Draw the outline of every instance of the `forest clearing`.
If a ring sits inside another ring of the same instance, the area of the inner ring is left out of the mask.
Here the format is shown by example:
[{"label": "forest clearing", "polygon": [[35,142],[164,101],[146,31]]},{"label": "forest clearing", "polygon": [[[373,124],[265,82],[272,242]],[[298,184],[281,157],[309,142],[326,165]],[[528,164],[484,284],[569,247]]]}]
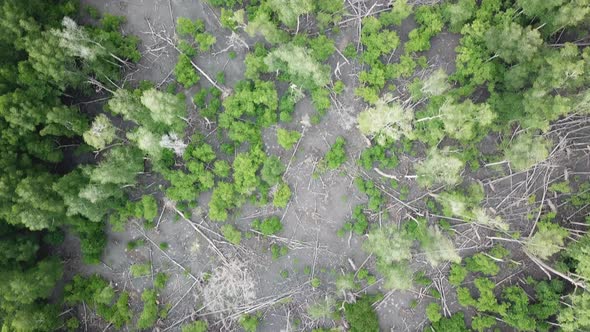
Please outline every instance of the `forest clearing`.
[{"label": "forest clearing", "polygon": [[0,282],[0,323],[3,331],[304,331],[325,332],[348,331],[590,331],[590,0],[0,0]]}]

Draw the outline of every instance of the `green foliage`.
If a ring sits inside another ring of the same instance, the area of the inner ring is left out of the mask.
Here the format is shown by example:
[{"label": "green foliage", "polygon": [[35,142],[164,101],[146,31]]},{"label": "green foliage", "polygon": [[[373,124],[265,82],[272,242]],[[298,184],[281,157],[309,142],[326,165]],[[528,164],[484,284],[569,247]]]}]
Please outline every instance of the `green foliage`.
[{"label": "green foliage", "polygon": [[239,143],[247,141],[254,142],[258,142],[261,140],[260,127],[267,127],[277,122],[277,118],[278,96],[273,82],[261,81],[241,81],[236,86],[233,94],[223,101],[224,112],[219,115],[219,126],[228,130],[228,134],[231,139]]},{"label": "green foliage", "polygon": [[257,219],[253,221],[251,225],[252,229],[256,230],[266,236],[273,235],[278,233],[284,228],[278,216],[274,216],[267,219],[260,221]]},{"label": "green foliage", "polygon": [[154,326],[158,318],[158,312],[157,295],[155,290],[151,289],[147,289],[142,292],[141,298],[143,302],[143,309],[141,313],[137,322],[137,328],[142,329],[147,329]]},{"label": "green foliage", "polygon": [[464,163],[459,159],[457,157],[451,156],[447,149],[440,151],[436,150],[432,150],[427,157],[427,159],[416,166],[416,172],[419,184],[425,187],[430,187],[436,184],[440,184],[448,186],[452,186],[458,184],[461,180],[460,173],[464,168]]},{"label": "green foliage", "polygon": [[365,181],[360,178],[355,179],[355,183],[360,191],[366,194],[369,198],[367,208],[373,211],[379,211],[381,207],[385,202],[384,198],[380,190],[376,186],[374,182],[370,180]]},{"label": "green foliage", "polygon": [[399,26],[401,25],[402,21],[406,19],[412,12],[412,5],[408,5],[407,0],[394,0],[390,5],[391,10],[383,13],[379,16],[379,20],[386,26],[392,25]]},{"label": "green foliage", "polygon": [[104,149],[107,145],[111,143],[116,137],[116,128],[112,124],[108,117],[103,114],[99,114],[93,121],[91,128],[83,133],[83,137],[85,142],[98,150]]},{"label": "green foliage", "polygon": [[277,13],[280,21],[288,27],[292,28],[296,27],[298,21],[298,17],[304,14],[311,12],[313,9],[313,2],[310,0],[269,0],[268,4],[273,11]]},{"label": "green foliage", "polygon": [[235,227],[232,225],[229,224],[221,226],[221,230],[223,235],[227,241],[235,245],[239,245],[241,243],[242,233]]},{"label": "green foliage", "polygon": [[524,249],[531,254],[541,259],[545,260],[549,258],[560,251],[564,248],[564,239],[570,235],[568,231],[557,224],[550,221],[542,221],[537,224],[538,229],[536,233],[525,242]]},{"label": "green foliage", "polygon": [[265,160],[260,173],[262,180],[266,182],[269,185],[275,185],[280,181],[283,174],[285,170],[285,167],[278,157],[273,155],[269,157]]},{"label": "green foliage", "polygon": [[297,131],[290,131],[285,129],[279,128],[277,128],[277,140],[278,144],[286,150],[290,150],[293,146],[294,144],[298,142],[301,137],[301,133]]},{"label": "green foliage", "polygon": [[530,60],[534,57],[540,46],[542,45],[543,41],[538,30],[528,27],[524,28],[517,23],[511,22],[500,26],[496,26],[487,31],[485,35],[486,43],[489,50],[496,53],[496,55],[508,63],[522,62]]},{"label": "green foliage", "polygon": [[[430,330],[437,332],[453,331],[454,332],[468,332],[470,331],[467,327],[465,323],[464,316],[464,312],[457,312],[448,318],[444,317],[431,325]],[[425,329],[427,331],[430,329]]]},{"label": "green foliage", "polygon": [[284,256],[288,253],[288,249],[286,246],[282,246],[274,244],[272,244],[270,248],[271,254],[272,259],[275,260],[279,259],[280,257]]},{"label": "green foliage", "polygon": [[421,248],[424,252],[427,260],[432,266],[436,266],[443,262],[449,261],[457,263],[461,261],[461,258],[458,254],[453,242],[441,232],[439,228],[435,226],[428,227],[425,236],[420,240]]},{"label": "green foliage", "polygon": [[323,30],[327,28],[330,23],[335,25],[340,22],[345,11],[343,2],[338,0],[327,0],[325,1],[320,1],[314,2],[315,9],[316,13],[316,17],[320,30]]},{"label": "green foliage", "polygon": [[546,159],[549,154],[549,142],[545,139],[539,136],[533,137],[532,135],[522,134],[517,137],[510,146],[510,147],[505,150],[505,159],[508,160],[513,168],[518,171],[525,170]]},{"label": "green foliage", "polygon": [[199,82],[200,78],[195,69],[192,65],[191,61],[188,56],[184,54],[180,54],[176,65],[174,69],[174,73],[178,82],[184,86],[185,88],[189,88]]},{"label": "green foliage", "polygon": [[460,32],[461,28],[474,16],[476,9],[476,0],[460,0],[457,2],[452,4],[447,2],[443,7],[442,11],[443,17],[449,24],[449,30],[453,32]]},{"label": "green foliage", "polygon": [[252,37],[258,34],[262,35],[269,43],[274,44],[278,43],[283,42],[288,38],[286,33],[282,30],[278,29],[274,22],[272,22],[270,15],[267,11],[263,10],[258,10],[253,18],[249,20],[248,24],[244,30]]},{"label": "green foliage", "polygon": [[[468,274],[468,270],[463,266],[459,264],[455,263],[453,263],[450,270],[449,275],[449,283],[454,286],[457,287],[461,284],[467,275]],[[468,257],[464,260],[467,261]]]},{"label": "green foliage", "polygon": [[340,136],[338,136],[333,144],[325,155],[323,160],[328,168],[334,170],[341,166],[347,159],[345,147],[346,142],[344,138]]},{"label": "green foliage", "polygon": [[494,276],[497,275],[500,270],[499,266],[495,263],[497,262],[489,256],[483,253],[477,253],[472,256],[465,258],[465,267],[467,271],[474,272],[480,272],[486,275]]},{"label": "green foliage", "polygon": [[375,311],[372,307],[373,299],[367,296],[359,298],[353,303],[344,303],[344,316],[350,327],[349,331],[354,332],[375,332],[379,331],[379,324],[378,317]]},{"label": "green foliage", "polygon": [[291,190],[288,184],[284,182],[281,182],[274,193],[273,200],[273,205],[276,207],[281,208],[285,208],[289,202],[290,199],[292,194]]},{"label": "green foliage", "polygon": [[132,312],[129,306],[129,294],[126,292],[121,293],[115,302],[115,291],[105,279],[97,275],[93,275],[89,277],[83,277],[77,274],[70,284],[66,285],[64,299],[67,304],[72,305],[78,304],[84,302],[94,308],[99,315],[119,329],[130,322],[132,318]]},{"label": "green foliage", "polygon": [[307,310],[307,314],[313,319],[321,319],[328,318],[332,317],[334,310],[335,302],[333,298],[327,296],[323,299],[319,300],[319,301],[308,306]]},{"label": "green foliage", "polygon": [[234,187],[231,183],[223,182],[219,182],[213,191],[209,205],[209,218],[214,221],[225,221],[228,217],[228,210],[234,208],[237,204],[237,200],[238,195]]},{"label": "green foliage", "polygon": [[473,104],[469,99],[460,104],[447,100],[442,106],[439,111],[444,125],[444,130],[448,136],[464,142],[468,142],[474,139],[480,133],[485,133],[487,127],[491,125],[495,117],[489,105],[485,103],[481,104]]},{"label": "green foliage", "polygon": [[154,281],[154,289],[159,290],[160,290],[164,289],[169,278],[169,277],[166,273],[162,272],[158,272],[160,273],[157,273],[155,278]]},{"label": "green foliage", "polygon": [[570,295],[568,299],[571,305],[561,310],[558,317],[558,321],[563,331],[570,332],[584,330],[590,328],[590,293],[583,291],[579,291]]},{"label": "green foliage", "polygon": [[203,20],[198,20],[192,21],[185,17],[178,17],[176,23],[176,31],[179,35],[184,36],[194,36],[195,34],[203,32],[205,28]]},{"label": "green foliage", "polygon": [[[293,44],[286,44],[270,52],[266,57],[264,61],[269,71],[273,72],[278,71],[286,73],[289,81],[298,86],[305,89],[312,90],[326,86],[330,81],[330,72],[327,67],[321,65],[318,61],[314,59],[314,54],[307,49]],[[315,55],[321,57],[326,55],[316,52]]]},{"label": "green foliage", "polygon": [[426,307],[426,315],[428,319],[429,319],[431,323],[435,323],[439,321],[442,317],[441,313],[442,309],[441,307],[438,303],[432,302]]},{"label": "green foliage", "polygon": [[208,328],[208,323],[205,321],[198,320],[182,326],[181,328],[181,332],[207,332]]},{"label": "green foliage", "polygon": [[440,7],[436,6],[419,6],[415,12],[415,20],[419,23],[419,27],[409,32],[409,38],[408,42],[404,44],[404,50],[407,55],[414,52],[427,51],[430,47],[430,39],[440,32],[441,32],[444,24],[443,23]]},{"label": "green foliage", "polygon": [[201,52],[206,52],[210,50],[212,46],[216,43],[216,37],[208,33],[199,33],[195,35],[195,42],[198,44],[200,53]]},{"label": "green foliage", "polygon": [[409,138],[413,138],[412,129],[412,122],[414,118],[413,110],[405,108],[401,105],[395,102],[387,102],[392,97],[387,95],[375,102],[375,106],[366,110],[361,112],[358,117],[358,127],[361,133],[375,139],[379,145],[385,145],[388,140],[396,141],[405,136]]},{"label": "green foliage", "polygon": [[152,265],[149,263],[146,263],[142,264],[135,264],[131,265],[130,270],[130,272],[131,276],[135,278],[147,276],[151,274],[152,269]]},{"label": "green foliage", "polygon": [[256,332],[256,331],[261,320],[259,315],[241,315],[239,319],[239,323],[243,329],[247,332]]}]

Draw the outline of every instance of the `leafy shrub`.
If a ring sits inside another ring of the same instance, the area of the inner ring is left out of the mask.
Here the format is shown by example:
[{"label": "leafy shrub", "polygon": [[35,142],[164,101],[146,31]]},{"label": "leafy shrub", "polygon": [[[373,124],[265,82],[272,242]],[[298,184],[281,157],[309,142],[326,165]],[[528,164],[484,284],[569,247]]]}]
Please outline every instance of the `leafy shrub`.
[{"label": "leafy shrub", "polygon": [[297,131],[291,131],[280,128],[278,128],[277,131],[277,140],[278,144],[286,150],[290,150],[293,146],[294,144],[298,142],[301,137],[301,133]]},{"label": "leafy shrub", "polygon": [[223,225],[221,228],[222,233],[224,237],[225,237],[227,241],[235,245],[239,245],[240,244],[242,235],[240,231],[232,225],[227,224],[229,225]]},{"label": "leafy shrub", "polygon": [[439,321],[442,317],[441,313],[442,309],[440,305],[440,304],[433,302],[426,307],[426,315],[428,319],[429,319],[431,323],[435,323]]},{"label": "leafy shrub", "polygon": [[152,289],[147,289],[142,292],[141,298],[143,302],[143,309],[137,322],[137,327],[140,329],[148,329],[154,325],[158,318],[158,307],[157,302],[156,291]]},{"label": "leafy shrub", "polygon": [[183,54],[180,54],[176,65],[174,69],[174,73],[178,82],[184,86],[185,88],[189,88],[199,82],[200,78],[187,55]]},{"label": "leafy shrub", "polygon": [[365,296],[356,300],[356,303],[344,303],[344,316],[350,327],[350,332],[379,332],[379,323],[377,315],[375,311],[372,307],[373,301],[371,297]]},{"label": "leafy shrub", "polygon": [[205,321],[198,320],[182,326],[181,331],[182,332],[207,332],[208,328],[208,323]]},{"label": "leafy shrub", "polygon": [[258,325],[260,322],[260,316],[258,315],[242,315],[239,319],[239,323],[246,332],[256,332]]},{"label": "leafy shrub", "polygon": [[276,207],[281,208],[285,208],[287,205],[291,197],[292,193],[290,188],[288,184],[284,182],[280,183],[274,194],[273,201],[273,205]]},{"label": "leafy shrub", "polygon": [[330,169],[336,169],[342,165],[347,159],[346,154],[345,146],[346,142],[343,137],[340,136],[336,138],[335,143],[331,146],[329,151],[325,155],[323,160],[326,162],[326,166]]},{"label": "leafy shrub", "polygon": [[273,235],[278,233],[284,228],[278,216],[273,216],[273,217],[266,219],[262,221],[257,220],[257,219],[252,222],[251,227],[266,236]]},{"label": "leafy shrub", "polygon": [[150,274],[152,269],[152,267],[150,263],[147,263],[143,264],[135,264],[131,265],[130,269],[130,273],[132,277],[136,278],[146,276]]}]

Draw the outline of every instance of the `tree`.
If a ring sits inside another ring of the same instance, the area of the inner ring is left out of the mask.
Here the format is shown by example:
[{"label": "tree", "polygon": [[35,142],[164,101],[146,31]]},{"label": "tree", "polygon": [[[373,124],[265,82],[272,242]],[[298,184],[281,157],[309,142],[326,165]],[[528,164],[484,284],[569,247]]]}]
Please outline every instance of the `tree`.
[{"label": "tree", "polygon": [[406,19],[412,12],[412,5],[408,5],[407,0],[394,0],[390,6],[391,10],[385,12],[380,15],[379,20],[386,26],[393,25],[397,26],[401,25],[402,21]]},{"label": "tree", "polygon": [[350,327],[350,332],[375,332],[379,331],[379,323],[377,314],[372,306],[373,302],[374,302],[372,298],[368,296],[360,297],[353,303],[344,303],[344,316]]},{"label": "tree", "polygon": [[313,56],[308,49],[291,43],[283,45],[272,51],[267,55],[264,61],[267,66],[269,71],[284,71],[288,76],[290,81],[299,86],[305,89],[312,90],[326,86],[330,81],[330,73],[329,69],[318,62]]},{"label": "tree", "polygon": [[538,230],[532,237],[526,240],[524,248],[529,253],[545,260],[549,258],[563,249],[564,241],[569,234],[567,230],[550,221],[545,221],[537,223]]},{"label": "tree", "polygon": [[520,134],[504,152],[504,156],[507,161],[509,161],[513,169],[520,171],[525,170],[545,160],[549,155],[549,148],[550,142],[542,136],[533,136],[530,134]]},{"label": "tree", "polygon": [[226,240],[235,245],[239,245],[241,241],[242,234],[235,226],[228,224],[227,225],[223,225],[221,228],[222,233]]},{"label": "tree", "polygon": [[421,242],[421,248],[425,253],[427,261],[433,266],[437,266],[442,262],[448,261],[456,263],[460,262],[461,258],[458,254],[452,241],[448,237],[444,236],[438,227],[430,226],[427,230],[426,237]]},{"label": "tree", "polygon": [[277,128],[277,140],[278,144],[286,150],[290,150],[293,146],[294,144],[298,142],[301,137],[301,133],[297,131],[292,131],[281,128]]},{"label": "tree", "polygon": [[178,82],[188,89],[194,85],[199,82],[200,78],[195,69],[192,65],[190,58],[184,54],[179,54],[178,61],[174,69],[174,73]]},{"label": "tree", "polygon": [[413,138],[412,127],[412,122],[414,118],[413,110],[404,108],[403,106],[395,102],[387,103],[391,96],[386,95],[375,103],[374,107],[361,112],[358,117],[358,127],[362,134],[373,137],[381,145],[386,145],[387,141],[396,141],[404,137]]},{"label": "tree", "polygon": [[372,253],[382,262],[387,265],[397,262],[408,260],[412,257],[411,250],[413,240],[409,238],[401,231],[392,226],[389,226],[373,230],[366,236],[368,237],[363,244],[363,249],[368,252]]},{"label": "tree", "polygon": [[118,146],[108,151],[104,159],[99,163],[97,167],[91,170],[90,177],[91,181],[101,184],[127,184],[134,183],[136,175],[144,170],[142,153],[137,149],[132,147],[122,146]]},{"label": "tree", "polygon": [[509,22],[492,28],[486,32],[485,36],[486,44],[489,50],[496,53],[499,57],[509,64],[517,62],[525,62],[530,60],[535,56],[543,42],[540,33],[529,26],[525,28],[518,24],[513,22]]},{"label": "tree", "polygon": [[464,162],[457,158],[451,155],[447,149],[441,151],[437,150],[432,150],[427,157],[428,158],[416,166],[416,171],[418,182],[421,185],[425,187],[430,187],[435,184],[441,184],[447,186],[453,186],[457,184],[462,180],[460,174],[464,167]]},{"label": "tree", "polygon": [[309,0],[287,0],[283,1],[279,0],[269,0],[268,4],[274,12],[278,13],[278,17],[282,23],[291,28],[295,28],[298,22],[298,18],[302,15],[311,12],[313,9],[313,1]]},{"label": "tree", "polygon": [[283,182],[278,185],[278,186],[275,192],[274,191],[273,201],[273,205],[276,207],[281,208],[285,208],[289,202],[290,199],[292,194],[291,190],[288,184],[284,182]]},{"label": "tree", "polygon": [[182,119],[185,115],[185,106],[184,101],[177,96],[154,89],[150,89],[143,92],[140,101],[150,111],[150,115],[153,121],[169,126],[170,130],[176,132],[183,132],[186,124]]},{"label": "tree", "polygon": [[448,82],[448,76],[445,71],[441,68],[439,68],[430,75],[422,84],[421,91],[424,95],[429,96],[439,96],[443,94],[451,88],[450,84]]},{"label": "tree", "polygon": [[142,292],[141,298],[143,302],[143,309],[137,322],[137,327],[140,329],[147,329],[153,326],[158,318],[158,304],[156,291],[152,289],[147,289]]},{"label": "tree", "polygon": [[278,157],[273,155],[267,158],[264,162],[260,174],[263,181],[270,185],[274,185],[279,182],[285,170],[285,167]]},{"label": "tree", "polygon": [[100,114],[93,120],[91,128],[87,131],[83,133],[83,137],[85,142],[98,150],[102,150],[116,138],[116,128],[112,124],[110,120],[105,114]]},{"label": "tree", "polygon": [[471,19],[475,13],[477,8],[475,0],[459,0],[458,2],[453,4],[447,3],[443,6],[443,16],[445,20],[449,22],[450,30],[453,32],[459,32],[465,23]]},{"label": "tree", "polygon": [[564,331],[569,332],[590,329],[590,292],[579,290],[568,297],[571,304],[560,311],[558,318],[560,326]]},{"label": "tree", "polygon": [[266,236],[273,235],[279,233],[283,228],[281,221],[278,217],[274,216],[267,219],[260,221],[257,219],[252,222],[251,227]]},{"label": "tree", "polygon": [[216,187],[213,191],[209,205],[209,218],[214,221],[223,221],[227,220],[228,216],[228,210],[234,208],[237,204],[237,193],[234,188],[232,184],[224,182],[219,182]]},{"label": "tree", "polygon": [[479,104],[473,104],[469,99],[460,104],[456,104],[448,100],[439,109],[444,125],[444,131],[451,137],[466,142],[472,140],[479,133],[483,133],[485,128],[490,125],[495,118],[495,114],[487,103]]},{"label": "tree", "polygon": [[253,19],[249,20],[248,24],[244,30],[252,37],[257,34],[261,34],[269,43],[274,44],[279,43],[284,41],[288,38],[286,33],[278,28],[272,21],[268,12],[264,10],[257,10],[255,15]]},{"label": "tree", "polygon": [[346,142],[344,138],[340,136],[338,136],[335,141],[326,154],[323,159],[325,161],[327,168],[334,170],[341,166],[346,160],[346,153],[345,146]]},{"label": "tree", "polygon": [[132,141],[136,143],[138,148],[143,151],[155,160],[161,159],[163,148],[161,144],[163,137],[161,137],[148,130],[148,129],[142,126],[136,129],[135,131],[127,133],[127,138]]}]

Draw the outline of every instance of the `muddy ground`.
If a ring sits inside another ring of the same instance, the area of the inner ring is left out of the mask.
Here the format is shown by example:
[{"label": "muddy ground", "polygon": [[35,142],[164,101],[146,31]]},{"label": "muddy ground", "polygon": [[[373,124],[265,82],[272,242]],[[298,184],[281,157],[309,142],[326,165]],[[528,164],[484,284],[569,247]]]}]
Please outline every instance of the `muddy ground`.
[{"label": "muddy ground", "polygon": [[[261,307],[263,319],[258,331],[307,330],[319,326],[332,327],[342,322],[327,321],[315,326],[305,313],[306,306],[323,297],[333,289],[336,276],[364,265],[372,270],[373,262],[361,248],[362,238],[357,236],[338,237],[336,233],[349,218],[354,206],[368,199],[354,187],[353,180],[357,175],[378,178],[377,174],[361,172],[354,162],[368,142],[355,127],[356,116],[365,106],[354,98],[355,75],[360,69],[358,64],[346,61],[336,52],[330,60],[333,69],[340,63],[340,77],[348,87],[338,100],[343,107],[333,107],[319,125],[308,125],[309,117],[315,112],[307,98],[298,104],[292,123],[280,126],[305,132],[285,177],[294,193],[291,203],[283,210],[247,206],[233,216],[233,223],[245,232],[254,218],[277,215],[282,218],[284,229],[278,237],[267,239],[255,237],[243,240],[239,247],[228,245],[218,234],[220,225],[206,220],[206,215],[196,210],[191,219],[220,250],[227,260],[243,262],[254,282],[255,298],[250,302],[258,303],[286,293],[292,293],[289,301]],[[68,237],[63,249],[67,259],[67,279],[78,273],[98,273],[113,282],[117,289],[130,291],[134,312],[141,311],[141,293],[144,287],[151,287],[152,277],[134,279],[129,276],[129,265],[152,261],[154,272],[165,272],[172,277],[159,298],[162,304],[171,304],[172,308],[167,318],[159,321],[156,327],[161,331],[179,331],[182,324],[203,317],[215,324],[212,329],[220,329],[223,325],[220,318],[203,309],[203,278],[220,264],[221,257],[211,250],[211,246],[188,221],[178,218],[172,208],[163,209],[160,203],[162,215],[157,229],[146,231],[138,224],[131,222],[123,233],[108,232],[109,241],[101,265],[89,266],[81,263],[75,239]],[[198,56],[195,62],[211,75],[223,70],[226,76],[226,86],[231,87],[243,77],[245,50],[238,50],[236,59],[230,60],[227,54],[210,55],[223,49],[230,31],[221,28],[217,19],[219,12],[200,1],[178,0],[82,0],[83,4],[93,5],[102,12],[125,16],[124,33],[140,36],[143,57],[139,65],[127,73],[126,81],[150,80],[161,86],[173,81],[172,73],[178,53],[170,47],[158,48],[162,45],[149,34],[150,28],[172,34],[174,21],[180,16],[204,20],[208,32],[216,35],[217,43],[209,54]],[[420,331],[426,322],[424,311],[426,291],[419,289],[409,292],[385,292],[377,284],[366,290],[383,292],[387,297],[378,307],[382,330],[403,331]],[[343,168],[314,177],[315,166],[338,135],[346,137],[348,161]],[[433,67],[442,67],[451,72],[454,67],[454,50],[458,40],[458,35],[443,33],[434,39],[428,57]],[[114,329],[83,308],[77,308],[84,327],[89,331],[106,331]],[[292,155],[277,146],[274,127],[265,131],[266,152],[280,156],[287,165]],[[340,51],[350,42],[358,39],[356,26],[353,22],[334,37]],[[288,245],[290,249],[287,255],[273,262],[267,248],[273,243]],[[215,129],[206,125],[189,102],[189,116],[193,125],[207,134]],[[149,193],[159,191],[160,179],[147,175],[140,180]],[[127,253],[127,241],[148,237],[154,243]],[[393,222],[401,220],[406,212],[404,206],[393,203],[389,208]],[[398,173],[411,172],[415,158],[402,157]],[[398,31],[403,41],[415,24],[410,17]],[[189,100],[199,87],[208,86],[204,79],[198,85],[185,92]],[[312,288],[309,283],[312,276],[322,279],[320,287]],[[468,249],[471,235],[467,234],[458,240]],[[166,241],[171,247],[163,253],[156,245]],[[410,201],[424,194],[412,188]],[[208,195],[203,195],[200,203],[205,213]],[[241,37],[251,45],[256,41],[242,32]],[[306,266],[313,268],[310,275],[302,273]],[[410,303],[416,299],[420,303],[412,309]],[[281,277],[281,271],[288,271],[288,278]],[[454,306],[451,297],[448,305]]]}]

